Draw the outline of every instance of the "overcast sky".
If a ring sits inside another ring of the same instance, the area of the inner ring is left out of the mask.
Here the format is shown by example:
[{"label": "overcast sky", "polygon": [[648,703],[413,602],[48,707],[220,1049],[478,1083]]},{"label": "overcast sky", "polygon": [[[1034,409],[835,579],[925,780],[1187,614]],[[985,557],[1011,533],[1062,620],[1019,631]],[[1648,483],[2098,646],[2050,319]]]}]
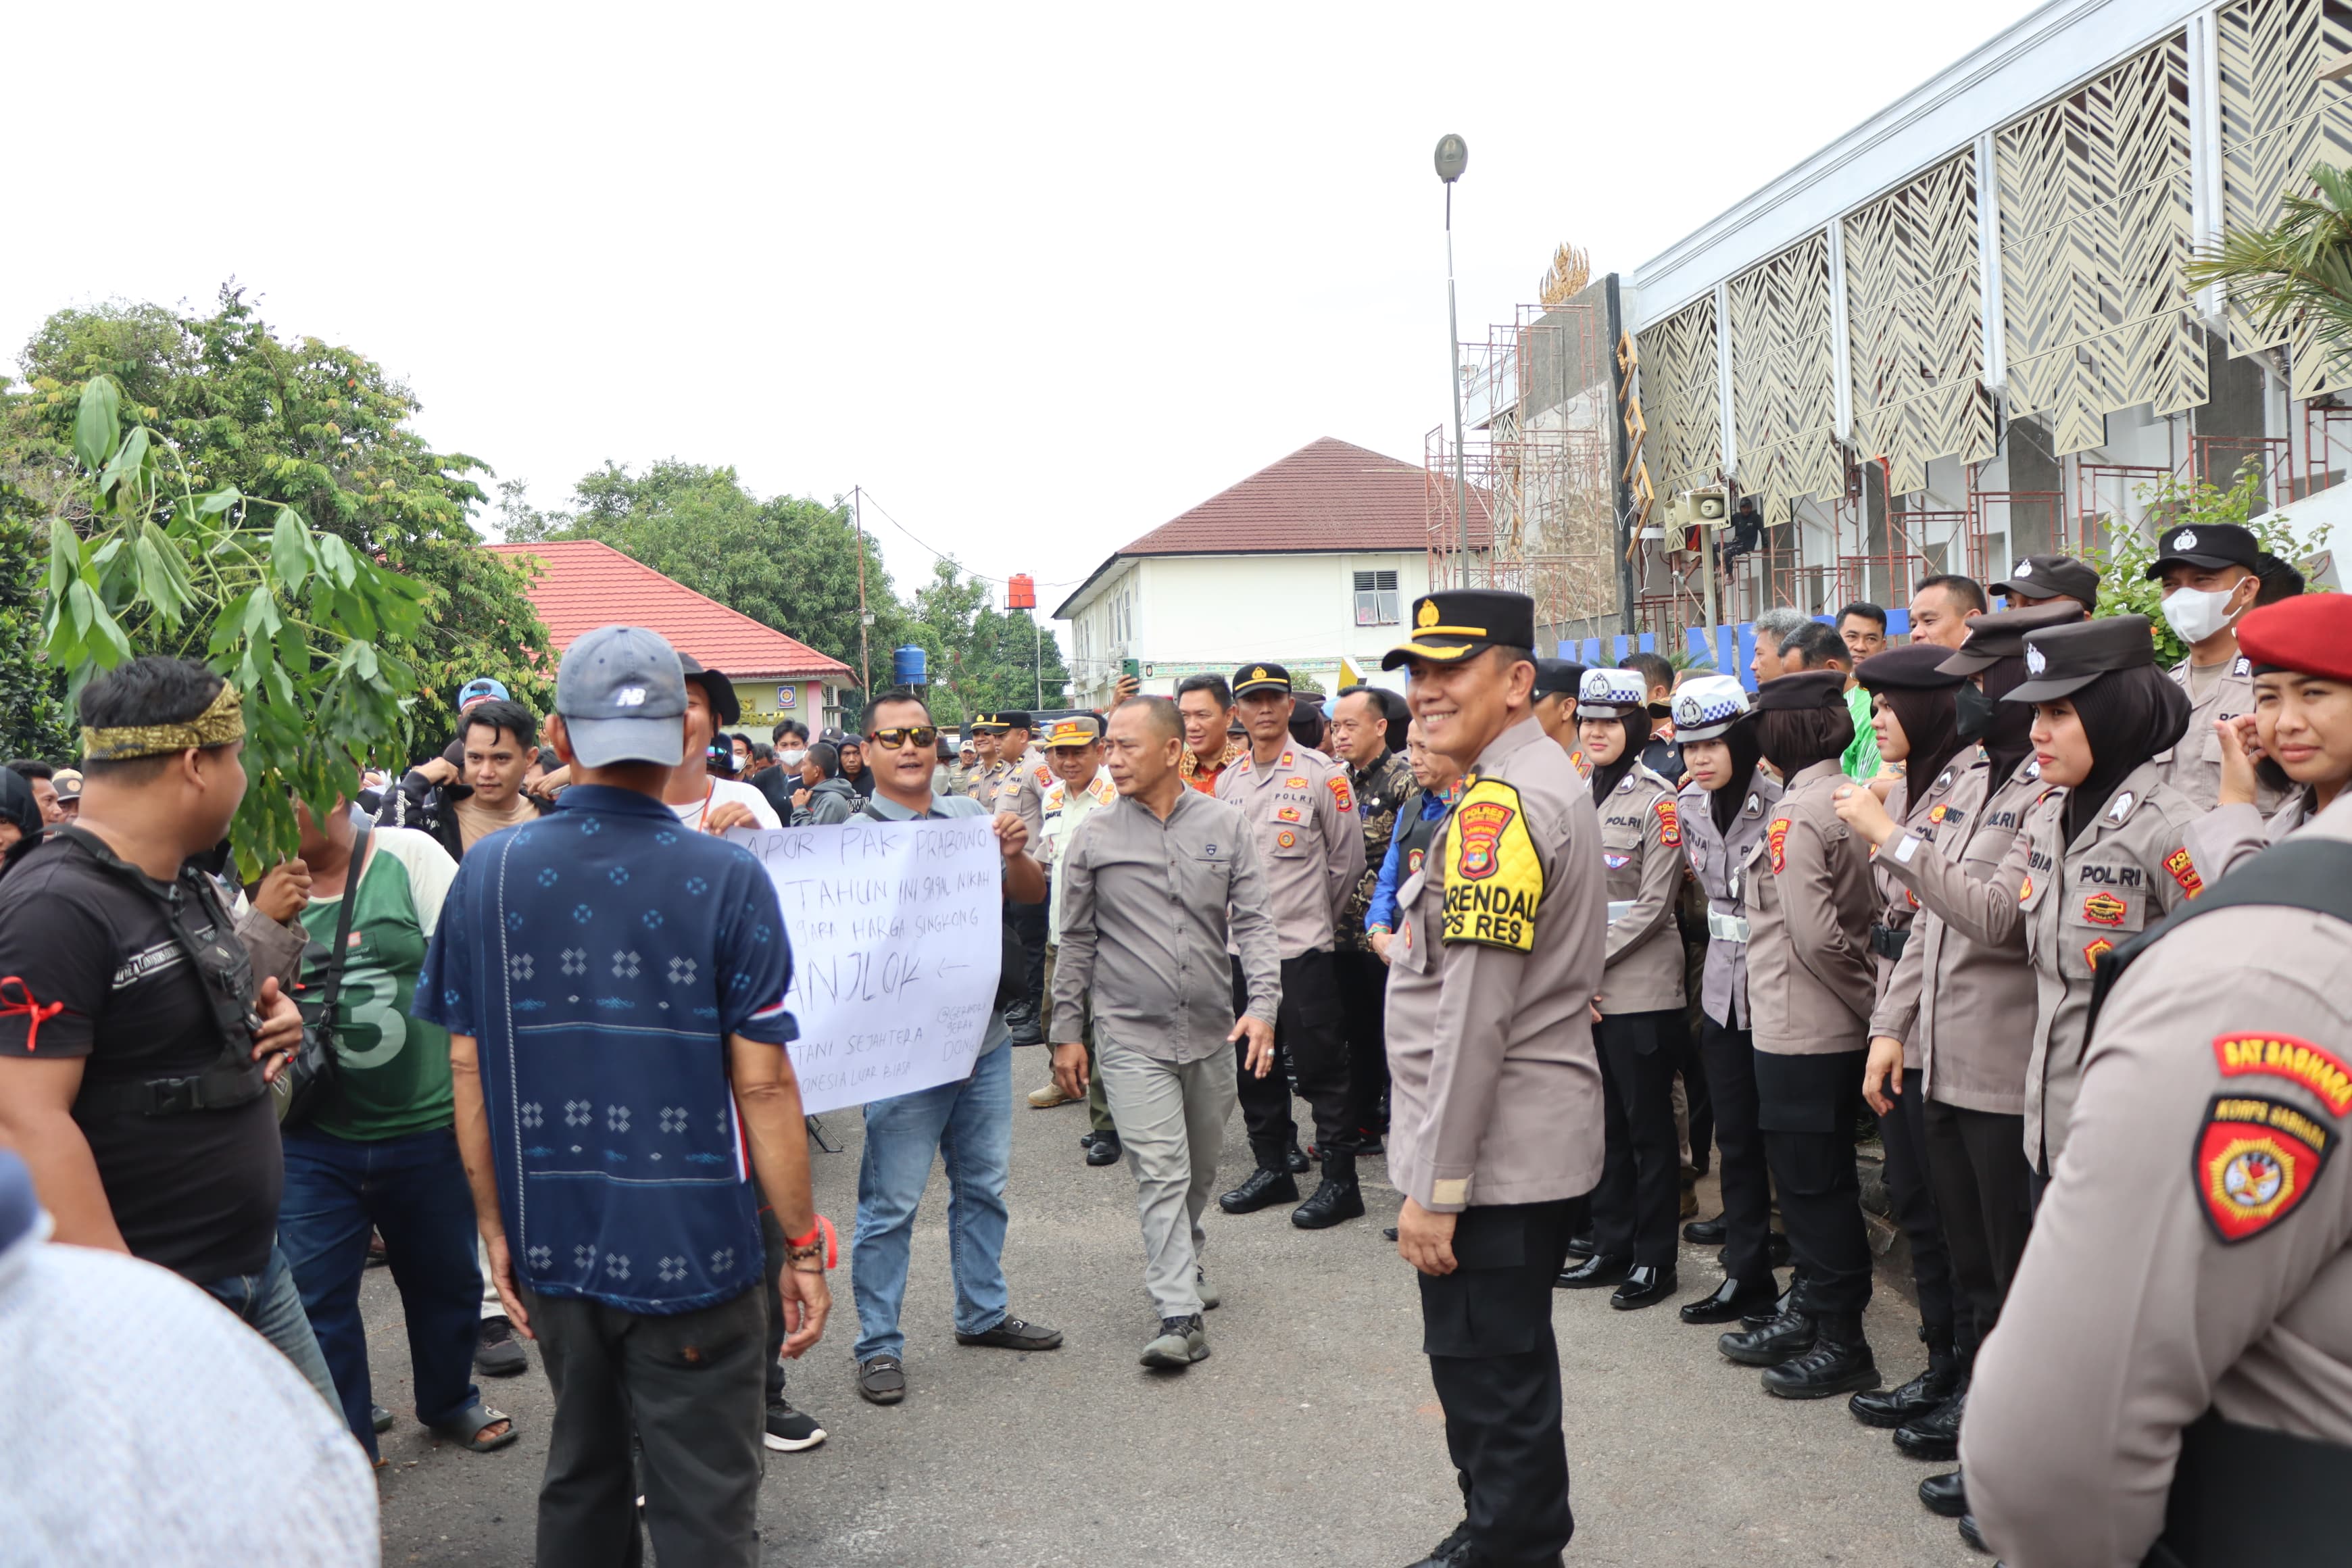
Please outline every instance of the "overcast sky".
[{"label": "overcast sky", "polygon": [[1,96],[18,150],[47,171],[18,184],[0,247],[0,361],[53,309],[116,298],[203,304],[234,275],[277,329],[353,345],[412,384],[428,438],[481,458],[547,507],[603,460],[734,463],[754,490],[831,497],[856,486],[902,589],[928,575],[934,546],[983,574],[1034,574],[1048,608],[1116,547],[1315,437],[1329,435],[1419,463],[1425,432],[1448,416],[1443,204],[1430,153],[1449,130],[1471,147],[1454,212],[1464,338],[1529,299],[1557,242],[1586,246],[1597,276],[1645,259],[2032,8],[2023,0],[1942,7],[1861,0],[1313,7],[1260,3],[1162,7],[577,5],[16,7]]}]

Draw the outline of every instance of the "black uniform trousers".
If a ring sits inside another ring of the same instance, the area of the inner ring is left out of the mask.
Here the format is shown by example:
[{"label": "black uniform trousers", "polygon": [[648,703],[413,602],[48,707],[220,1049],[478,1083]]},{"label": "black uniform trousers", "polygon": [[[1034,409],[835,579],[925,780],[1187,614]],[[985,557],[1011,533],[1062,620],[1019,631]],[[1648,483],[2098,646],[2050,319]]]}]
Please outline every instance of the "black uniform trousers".
[{"label": "black uniform trousers", "polygon": [[[1276,1029],[1276,1051],[1287,1056],[1298,1095],[1311,1107],[1317,1141],[1324,1156],[1352,1152],[1358,1145],[1354,1126],[1348,1121],[1349,1077],[1347,1047],[1341,1035],[1340,998],[1331,951],[1316,951],[1280,962],[1282,994]],[[1286,1173],[1287,1151],[1297,1135],[1291,1108],[1291,1089],[1278,1059],[1263,1080],[1248,1070],[1246,1039],[1235,1042],[1239,1098],[1254,1157],[1261,1169]],[[1237,958],[1232,962],[1236,1015],[1246,1007],[1247,992]]]},{"label": "black uniform trousers", "polygon": [[1884,1173],[1895,1217],[1908,1241],[1922,1323],[1932,1329],[1948,1329],[1956,1322],[1951,1264],[1929,1170],[1930,1163],[1925,1123],[1924,1069],[1911,1068],[1901,1073],[1902,1092],[1888,1113],[1878,1117],[1884,1157]]},{"label": "black uniform trousers", "polygon": [[1553,1280],[1566,1259],[1570,1202],[1470,1207],[1458,1215],[1453,1247],[1457,1267],[1451,1275],[1418,1275],[1432,1380],[1444,1415],[1448,1451],[1459,1473],[1471,1539],[1481,1563],[1501,1568],[1540,1563],[1551,1568],[1573,1534],[1562,1420],[1561,1372],[1552,1326]]},{"label": "black uniform trousers", "polygon": [[1368,951],[1339,950],[1332,955],[1341,1003],[1349,1076],[1348,1123],[1360,1133],[1384,1135],[1387,1130],[1387,1099],[1390,1082],[1385,1047],[1385,994],[1389,971],[1377,953]]},{"label": "black uniform trousers", "polygon": [[2031,1170],[2022,1153],[2022,1116],[1969,1110],[1929,1100],[1923,1108],[1929,1173],[1944,1229],[1958,1301],[1955,1339],[1963,1354],[1970,1356],[1991,1329],[2024,1251],[2032,1223]]},{"label": "black uniform trousers", "polygon": [[1759,1122],[1798,1276],[1795,1305],[1811,1314],[1860,1314],[1871,1298],[1873,1261],[1862,1213],[1853,1132],[1863,1108],[1860,1086],[1867,1052],[1854,1051],[1819,1055],[1782,1055],[1759,1050],[1754,1055],[1759,1097]]},{"label": "black uniform trousers", "polygon": [[1766,1152],[1759,1127],[1755,1057],[1750,1031],[1727,1026],[1702,1016],[1700,1050],[1715,1116],[1714,1133],[1719,1153],[1719,1173],[1727,1239],[1721,1259],[1727,1277],[1759,1288],[1771,1282],[1769,1240],[1771,1192]]},{"label": "black uniform trousers", "polygon": [[1035,904],[1006,903],[1006,918],[1020,943],[1024,962],[1022,994],[1006,1010],[1008,1026],[1015,1045],[1033,1045],[1044,1042],[1045,1002],[1043,994],[1049,904],[1042,901]]},{"label": "black uniform trousers", "polygon": [[[1685,944],[1686,1003],[1678,1040],[1680,1050],[1677,1065],[1684,1083],[1687,1137],[1693,1171],[1705,1175],[1710,1167],[1710,1149],[1715,1138],[1715,1112],[1703,1043],[1706,1020],[1702,1001],[1705,962],[1709,939],[1703,915],[1693,923],[1687,904],[1677,911],[1678,929]],[[1697,909],[1705,910],[1704,900],[1696,900]]]},{"label": "black uniform trousers", "polygon": [[1604,1159],[1601,1181],[1591,1195],[1592,1237],[1601,1256],[1632,1259],[1634,1265],[1671,1269],[1676,1262],[1681,1161],[1672,1104],[1674,1078],[1680,1056],[1675,1043],[1684,1027],[1684,1015],[1678,1010],[1605,1015],[1594,1027],[1604,1091]]}]

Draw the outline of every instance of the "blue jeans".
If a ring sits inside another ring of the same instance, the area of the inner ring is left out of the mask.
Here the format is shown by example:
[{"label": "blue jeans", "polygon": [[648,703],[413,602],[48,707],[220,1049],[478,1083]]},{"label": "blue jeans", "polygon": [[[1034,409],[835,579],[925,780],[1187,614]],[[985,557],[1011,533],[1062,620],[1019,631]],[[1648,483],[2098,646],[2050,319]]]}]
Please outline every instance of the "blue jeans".
[{"label": "blue jeans", "polygon": [[275,1245],[261,1274],[231,1276],[200,1286],[287,1356],[331,1407],[339,1407],[336,1391],[283,1250]]},{"label": "blue jeans", "polygon": [[373,1459],[377,1452],[365,1332],[358,1300],[372,1226],[384,1238],[389,1269],[402,1298],[419,1421],[431,1427],[456,1419],[479,1398],[470,1373],[478,1330],[481,1281],[476,1257],[477,1225],[471,1194],[451,1128],[363,1143],[299,1127],[283,1135],[286,1180],[278,1238],[351,1429]]},{"label": "blue jeans", "polygon": [[1003,1195],[1009,1171],[1012,1108],[1009,1032],[1001,1013],[991,1016],[980,1055],[969,1079],[866,1105],[856,1223],[852,1249],[853,1290],[861,1332],[853,1353],[860,1363],[880,1354],[901,1356],[905,1341],[898,1325],[910,1257],[913,1221],[936,1153],[944,1163],[950,1186],[949,1240],[956,1299],[953,1325],[957,1333],[985,1333],[1006,1317],[1008,1294],[1001,1263],[1008,1215]]}]

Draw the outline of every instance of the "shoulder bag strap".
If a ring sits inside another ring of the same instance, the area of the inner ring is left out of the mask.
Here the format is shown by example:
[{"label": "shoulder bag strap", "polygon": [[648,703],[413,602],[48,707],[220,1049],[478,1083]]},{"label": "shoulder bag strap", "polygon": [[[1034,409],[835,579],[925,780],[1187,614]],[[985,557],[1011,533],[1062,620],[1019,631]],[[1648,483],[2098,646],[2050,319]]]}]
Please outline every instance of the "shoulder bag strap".
[{"label": "shoulder bag strap", "polygon": [[360,884],[367,868],[372,829],[367,824],[357,824],[351,864],[338,913],[336,934],[320,992],[319,1029],[331,1039],[337,1016],[335,1008],[345,965],[354,908],[360,893]]}]

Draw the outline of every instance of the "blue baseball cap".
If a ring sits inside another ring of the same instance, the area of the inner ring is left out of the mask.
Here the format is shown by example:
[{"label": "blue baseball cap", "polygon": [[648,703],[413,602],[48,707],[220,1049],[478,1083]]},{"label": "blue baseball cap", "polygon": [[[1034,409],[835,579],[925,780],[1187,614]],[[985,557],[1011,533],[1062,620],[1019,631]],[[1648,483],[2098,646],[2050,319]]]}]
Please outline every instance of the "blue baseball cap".
[{"label": "blue baseball cap", "polygon": [[510,700],[510,695],[507,688],[496,679],[484,677],[470,680],[459,689],[455,705],[459,712],[480,701],[490,700]]},{"label": "blue baseball cap", "polygon": [[582,765],[593,768],[636,761],[676,767],[684,757],[685,678],[678,655],[660,635],[641,627],[609,625],[576,639],[564,653],[558,673],[555,711],[563,718],[573,754]]}]

